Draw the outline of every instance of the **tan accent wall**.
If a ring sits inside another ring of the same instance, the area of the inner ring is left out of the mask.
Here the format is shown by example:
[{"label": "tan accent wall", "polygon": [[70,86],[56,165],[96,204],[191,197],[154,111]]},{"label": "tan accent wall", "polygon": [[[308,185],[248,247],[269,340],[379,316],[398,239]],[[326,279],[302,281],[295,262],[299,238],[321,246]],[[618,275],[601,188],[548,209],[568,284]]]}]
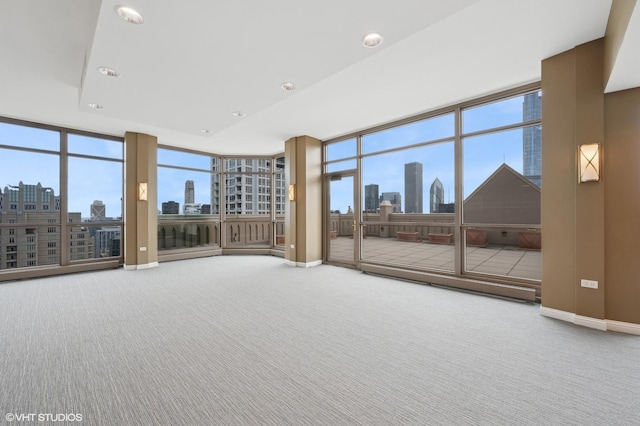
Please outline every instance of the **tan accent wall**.
[{"label": "tan accent wall", "polygon": [[[124,191],[125,201],[125,230],[124,259],[125,267],[130,268],[155,264],[158,260],[157,247],[157,138],[153,136],[131,132],[126,132],[125,137],[125,187]],[[138,201],[138,183],[147,182],[147,201]]]},{"label": "tan accent wall", "polygon": [[575,267],[575,205],[577,174],[575,138],[575,84],[572,84],[575,74],[575,51],[571,50],[542,61],[542,75],[541,86],[543,94],[542,111],[542,175],[544,179],[541,198],[542,254],[542,304],[547,307],[569,312],[575,312],[575,291],[574,287]]},{"label": "tan accent wall", "polygon": [[[605,275],[604,262],[604,221],[605,169],[601,168],[601,182],[577,183],[575,207],[576,227],[576,275],[574,282],[576,293],[576,314],[599,319],[605,319],[604,300],[605,288],[607,284],[604,279]],[[575,64],[576,106],[575,151],[576,155],[580,144],[600,143],[601,152],[606,153],[606,145],[604,139],[604,100],[603,55],[604,40],[601,39],[575,47]],[[598,289],[585,288],[580,285],[580,279],[596,280],[599,284]],[[575,174],[574,183],[579,179]]]},{"label": "tan accent wall", "polygon": [[609,79],[621,45],[623,41],[633,11],[636,4],[636,0],[613,0],[607,24],[605,35],[604,77],[604,84],[606,85]]},{"label": "tan accent wall", "polygon": [[605,132],[607,144],[605,162],[606,179],[605,183],[606,197],[605,211],[606,215],[605,229],[606,269],[605,306],[608,319],[632,323],[640,324],[640,158],[640,88],[605,94]]},{"label": "tan accent wall", "polygon": [[[601,319],[605,319],[604,300],[605,285],[604,274],[604,182],[578,184],[577,155],[579,145],[587,143],[600,143],[604,151],[604,127],[603,40],[599,39],[543,61],[542,66],[543,116],[543,172],[544,180],[542,192],[543,266],[542,293],[542,304],[547,307],[575,313],[584,316]],[[580,284],[581,279],[597,280],[599,284],[599,289],[582,288]]]},{"label": "tan accent wall", "polygon": [[288,184],[296,184],[296,201],[288,201],[288,207],[285,214],[285,260],[299,264],[308,264],[322,261],[322,242],[321,238],[322,218],[321,198],[322,194],[322,144],[320,140],[307,136],[294,137],[285,142],[285,173]]},{"label": "tan accent wall", "polygon": [[[547,59],[542,62],[543,118],[543,170],[544,182],[542,192],[543,266],[542,305],[587,317],[640,324],[640,221],[640,102],[640,88],[604,94],[607,50],[611,43],[600,39]],[[582,143],[601,143],[601,181],[597,183],[577,183],[577,148]],[[581,287],[580,282],[582,278],[599,281],[598,290]]]}]

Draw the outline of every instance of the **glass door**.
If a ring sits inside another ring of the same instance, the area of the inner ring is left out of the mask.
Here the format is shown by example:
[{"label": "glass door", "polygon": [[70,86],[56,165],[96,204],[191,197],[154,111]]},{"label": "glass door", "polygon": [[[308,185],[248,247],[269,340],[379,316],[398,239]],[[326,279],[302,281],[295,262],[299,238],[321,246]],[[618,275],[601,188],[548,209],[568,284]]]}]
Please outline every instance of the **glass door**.
[{"label": "glass door", "polygon": [[326,238],[327,261],[355,267],[356,261],[356,245],[359,239],[358,230],[359,217],[356,213],[355,182],[355,175],[351,173],[340,173],[327,176],[327,205],[328,210],[326,228],[328,232]]}]

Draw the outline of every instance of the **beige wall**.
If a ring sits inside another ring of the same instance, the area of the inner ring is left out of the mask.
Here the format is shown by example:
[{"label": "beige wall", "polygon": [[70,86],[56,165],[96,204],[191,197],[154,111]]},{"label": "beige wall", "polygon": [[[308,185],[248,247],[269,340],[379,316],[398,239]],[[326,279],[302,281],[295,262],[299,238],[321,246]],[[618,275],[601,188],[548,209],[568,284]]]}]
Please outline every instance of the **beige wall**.
[{"label": "beige wall", "polygon": [[[575,84],[566,84],[573,81],[575,74],[575,52],[573,50],[542,61],[542,80],[541,85],[543,93],[542,116],[543,123],[542,130],[542,175],[544,180],[541,201],[541,222],[543,235],[542,256],[543,260],[542,283],[542,304],[547,307],[575,313],[575,287],[574,283],[576,258],[575,247],[575,204],[577,175],[575,137]],[[553,185],[545,184],[553,181]]]},{"label": "beige wall", "polygon": [[[157,138],[153,136],[130,132],[126,132],[125,137],[125,223],[124,256],[125,268],[131,269],[152,266],[157,265]],[[138,184],[142,182],[146,182],[148,186],[147,201],[138,201]]]},{"label": "beige wall", "polygon": [[[588,318],[614,320],[640,324],[640,266],[637,260],[640,256],[640,221],[640,174],[637,170],[640,162],[640,88],[604,95],[606,43],[600,39],[547,59],[542,62],[543,118],[543,170],[544,182],[554,182],[543,186],[542,197],[543,260],[542,305]],[[596,183],[578,183],[577,161],[578,146],[585,143],[600,143],[602,155],[601,181]],[[581,279],[597,280],[599,289],[584,288],[580,284]]]},{"label": "beige wall", "polygon": [[292,138],[285,142],[285,173],[287,184],[296,184],[296,201],[288,201],[285,217],[285,259],[300,266],[320,263],[322,259],[322,242],[321,238],[322,220],[322,143],[317,139],[306,136]]},{"label": "beige wall", "polygon": [[605,308],[608,319],[640,324],[640,133],[640,88],[605,94],[605,136],[607,144],[604,159],[606,201],[605,208],[606,219],[605,226],[605,258],[606,264]]}]

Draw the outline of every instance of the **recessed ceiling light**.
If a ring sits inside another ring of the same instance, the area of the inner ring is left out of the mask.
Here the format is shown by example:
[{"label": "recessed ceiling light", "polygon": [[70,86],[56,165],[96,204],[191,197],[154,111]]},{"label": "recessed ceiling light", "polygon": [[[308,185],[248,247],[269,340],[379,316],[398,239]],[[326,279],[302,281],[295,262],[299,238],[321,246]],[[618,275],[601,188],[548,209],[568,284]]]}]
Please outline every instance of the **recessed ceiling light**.
[{"label": "recessed ceiling light", "polygon": [[87,105],[91,108],[98,110],[104,109],[104,106],[100,104],[94,103],[90,103]]},{"label": "recessed ceiling light", "polygon": [[242,111],[234,111],[232,114],[233,116],[238,117],[245,117],[246,115],[246,113]]},{"label": "recessed ceiling light", "polygon": [[281,88],[286,91],[292,91],[296,90],[296,86],[294,83],[290,82],[284,82],[283,84],[282,82]]},{"label": "recessed ceiling light", "polygon": [[365,36],[363,40],[363,45],[368,48],[373,48],[378,46],[382,43],[383,39],[383,38],[380,34],[376,33],[370,33]]},{"label": "recessed ceiling light", "polygon": [[211,130],[207,129],[201,129],[201,132],[206,135],[210,135],[212,133]]},{"label": "recessed ceiling light", "polygon": [[113,69],[106,67],[99,67],[98,70],[101,74],[111,77],[119,77],[120,75],[121,74],[117,71]]},{"label": "recessed ceiling light", "polygon": [[114,9],[119,16],[127,22],[134,24],[143,24],[144,20],[140,13],[133,9],[127,6],[121,5],[117,5]]}]

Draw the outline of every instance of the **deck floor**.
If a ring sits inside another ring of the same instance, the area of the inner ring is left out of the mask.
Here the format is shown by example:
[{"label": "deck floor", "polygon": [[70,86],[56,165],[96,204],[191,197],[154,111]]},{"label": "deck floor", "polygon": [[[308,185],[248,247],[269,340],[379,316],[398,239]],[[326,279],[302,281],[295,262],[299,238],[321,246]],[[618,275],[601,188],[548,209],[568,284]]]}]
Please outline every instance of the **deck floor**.
[{"label": "deck floor", "polygon": [[[366,261],[401,265],[421,269],[432,269],[448,271],[454,271],[454,245],[402,241],[392,238],[367,237],[362,243],[362,259]],[[519,249],[513,246],[490,246],[484,247],[467,247],[466,254],[466,270],[472,272],[535,280],[541,280],[541,251]],[[353,241],[352,237],[340,237],[330,240],[330,260],[353,261],[354,256]]]}]

